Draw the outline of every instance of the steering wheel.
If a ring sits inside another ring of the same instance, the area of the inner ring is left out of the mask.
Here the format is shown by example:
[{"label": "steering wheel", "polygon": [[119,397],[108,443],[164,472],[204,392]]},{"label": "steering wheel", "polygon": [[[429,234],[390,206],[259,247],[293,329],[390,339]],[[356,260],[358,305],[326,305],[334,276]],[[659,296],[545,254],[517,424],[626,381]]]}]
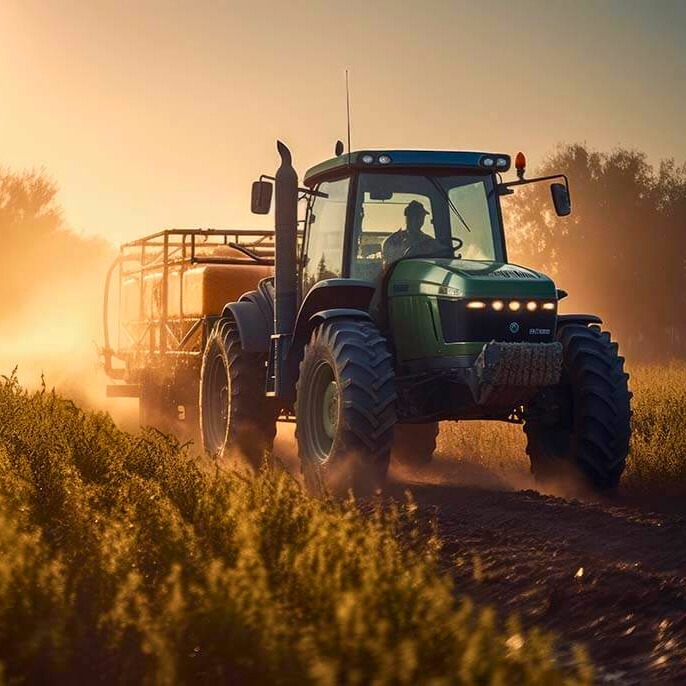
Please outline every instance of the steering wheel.
[{"label": "steering wheel", "polygon": [[421,252],[420,247],[428,242],[434,243],[438,241],[430,236],[423,236],[419,241],[408,246],[403,252],[400,259],[410,256],[416,251]]},{"label": "steering wheel", "polygon": [[[401,259],[407,257],[411,257],[415,251],[421,253],[420,249],[423,244],[431,242],[433,244],[437,244],[439,248],[434,248],[434,252],[446,251],[450,251],[450,256],[461,260],[461,255],[455,253],[463,247],[464,244],[461,238],[451,236],[451,242],[455,242],[455,246],[449,246],[435,238],[429,236],[425,236],[418,242],[411,245],[406,248],[401,257]],[[430,257],[438,257],[441,255],[434,254]]]}]

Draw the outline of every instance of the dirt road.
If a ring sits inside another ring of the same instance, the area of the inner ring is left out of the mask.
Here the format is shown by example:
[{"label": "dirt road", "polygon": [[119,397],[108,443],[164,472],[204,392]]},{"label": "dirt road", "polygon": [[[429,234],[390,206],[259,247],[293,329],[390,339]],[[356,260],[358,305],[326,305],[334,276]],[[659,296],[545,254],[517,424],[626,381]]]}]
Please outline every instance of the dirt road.
[{"label": "dirt road", "polygon": [[[622,497],[610,502],[579,501],[536,492],[534,482],[525,470],[496,474],[477,463],[439,455],[433,465],[413,475],[393,467],[388,492],[391,497],[402,498],[409,487],[423,517],[435,517],[444,546],[441,558],[446,570],[455,577],[457,588],[478,602],[495,607],[503,618],[515,612],[526,626],[534,625],[557,633],[567,656],[573,643],[584,644],[594,662],[599,684],[686,684],[686,500],[649,502]],[[281,429],[276,452],[294,467],[291,437]]]},{"label": "dirt road", "polygon": [[[445,464],[439,463],[425,475],[427,479],[444,483],[418,483],[415,479],[397,478],[389,490],[399,497],[409,486],[424,515],[435,516],[444,544],[442,559],[446,569],[454,575],[458,588],[476,601],[496,607],[503,617],[517,612],[525,626],[534,625],[557,632],[568,649],[574,641],[585,645],[597,669],[599,683],[632,684],[686,684],[686,517],[676,512],[654,512],[654,507],[636,504],[585,502],[547,495],[531,490],[513,490],[505,484],[481,486],[446,483]],[[451,466],[450,472],[459,472],[459,463]],[[475,467],[464,464],[467,473]]]}]

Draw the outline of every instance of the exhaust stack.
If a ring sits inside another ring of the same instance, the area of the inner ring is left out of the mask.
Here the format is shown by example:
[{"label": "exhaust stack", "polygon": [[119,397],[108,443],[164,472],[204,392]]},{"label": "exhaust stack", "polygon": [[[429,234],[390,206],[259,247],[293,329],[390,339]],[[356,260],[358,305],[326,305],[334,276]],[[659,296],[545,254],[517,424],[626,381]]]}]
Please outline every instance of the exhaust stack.
[{"label": "exhaust stack", "polygon": [[291,152],[283,142],[277,140],[277,148],[281,158],[281,164],[275,175],[275,288],[274,331],[275,335],[292,333],[297,311],[297,224],[298,176],[292,165]]}]

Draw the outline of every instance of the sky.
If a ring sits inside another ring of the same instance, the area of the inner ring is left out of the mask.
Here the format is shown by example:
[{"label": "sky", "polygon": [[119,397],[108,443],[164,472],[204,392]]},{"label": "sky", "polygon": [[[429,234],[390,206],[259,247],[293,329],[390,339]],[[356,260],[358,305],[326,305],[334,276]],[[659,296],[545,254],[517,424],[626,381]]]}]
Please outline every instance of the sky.
[{"label": "sky", "polygon": [[301,178],[309,167],[333,155],[335,140],[345,138],[345,68],[350,70],[353,148],[426,148],[526,152],[532,168],[560,142],[583,142],[600,150],[622,145],[646,151],[652,163],[670,157],[686,162],[686,47],[686,3],[681,0],[530,1],[432,0],[405,5],[397,0],[358,0],[313,2],[266,0],[255,2],[155,0],[0,0],[0,165],[15,170],[44,167],[60,186],[59,198],[69,225],[78,232],[103,235],[115,243],[171,226],[230,227],[269,226],[270,219],[249,214],[250,183],[262,173],[273,173],[278,163],[274,140],[281,137],[291,148]]}]

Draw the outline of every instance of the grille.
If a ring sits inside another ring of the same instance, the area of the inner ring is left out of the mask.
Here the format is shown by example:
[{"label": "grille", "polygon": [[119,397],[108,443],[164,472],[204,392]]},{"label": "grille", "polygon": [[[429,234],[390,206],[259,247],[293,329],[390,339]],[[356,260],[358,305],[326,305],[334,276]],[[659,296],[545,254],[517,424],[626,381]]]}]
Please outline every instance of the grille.
[{"label": "grille", "polygon": [[532,313],[524,308],[514,313],[507,308],[501,311],[494,311],[490,305],[491,301],[479,298],[487,304],[487,308],[474,310],[466,308],[467,301],[443,298],[438,298],[438,306],[444,341],[448,343],[459,342],[489,342],[493,340],[507,342],[549,342],[553,340],[557,312],[538,309]]}]

